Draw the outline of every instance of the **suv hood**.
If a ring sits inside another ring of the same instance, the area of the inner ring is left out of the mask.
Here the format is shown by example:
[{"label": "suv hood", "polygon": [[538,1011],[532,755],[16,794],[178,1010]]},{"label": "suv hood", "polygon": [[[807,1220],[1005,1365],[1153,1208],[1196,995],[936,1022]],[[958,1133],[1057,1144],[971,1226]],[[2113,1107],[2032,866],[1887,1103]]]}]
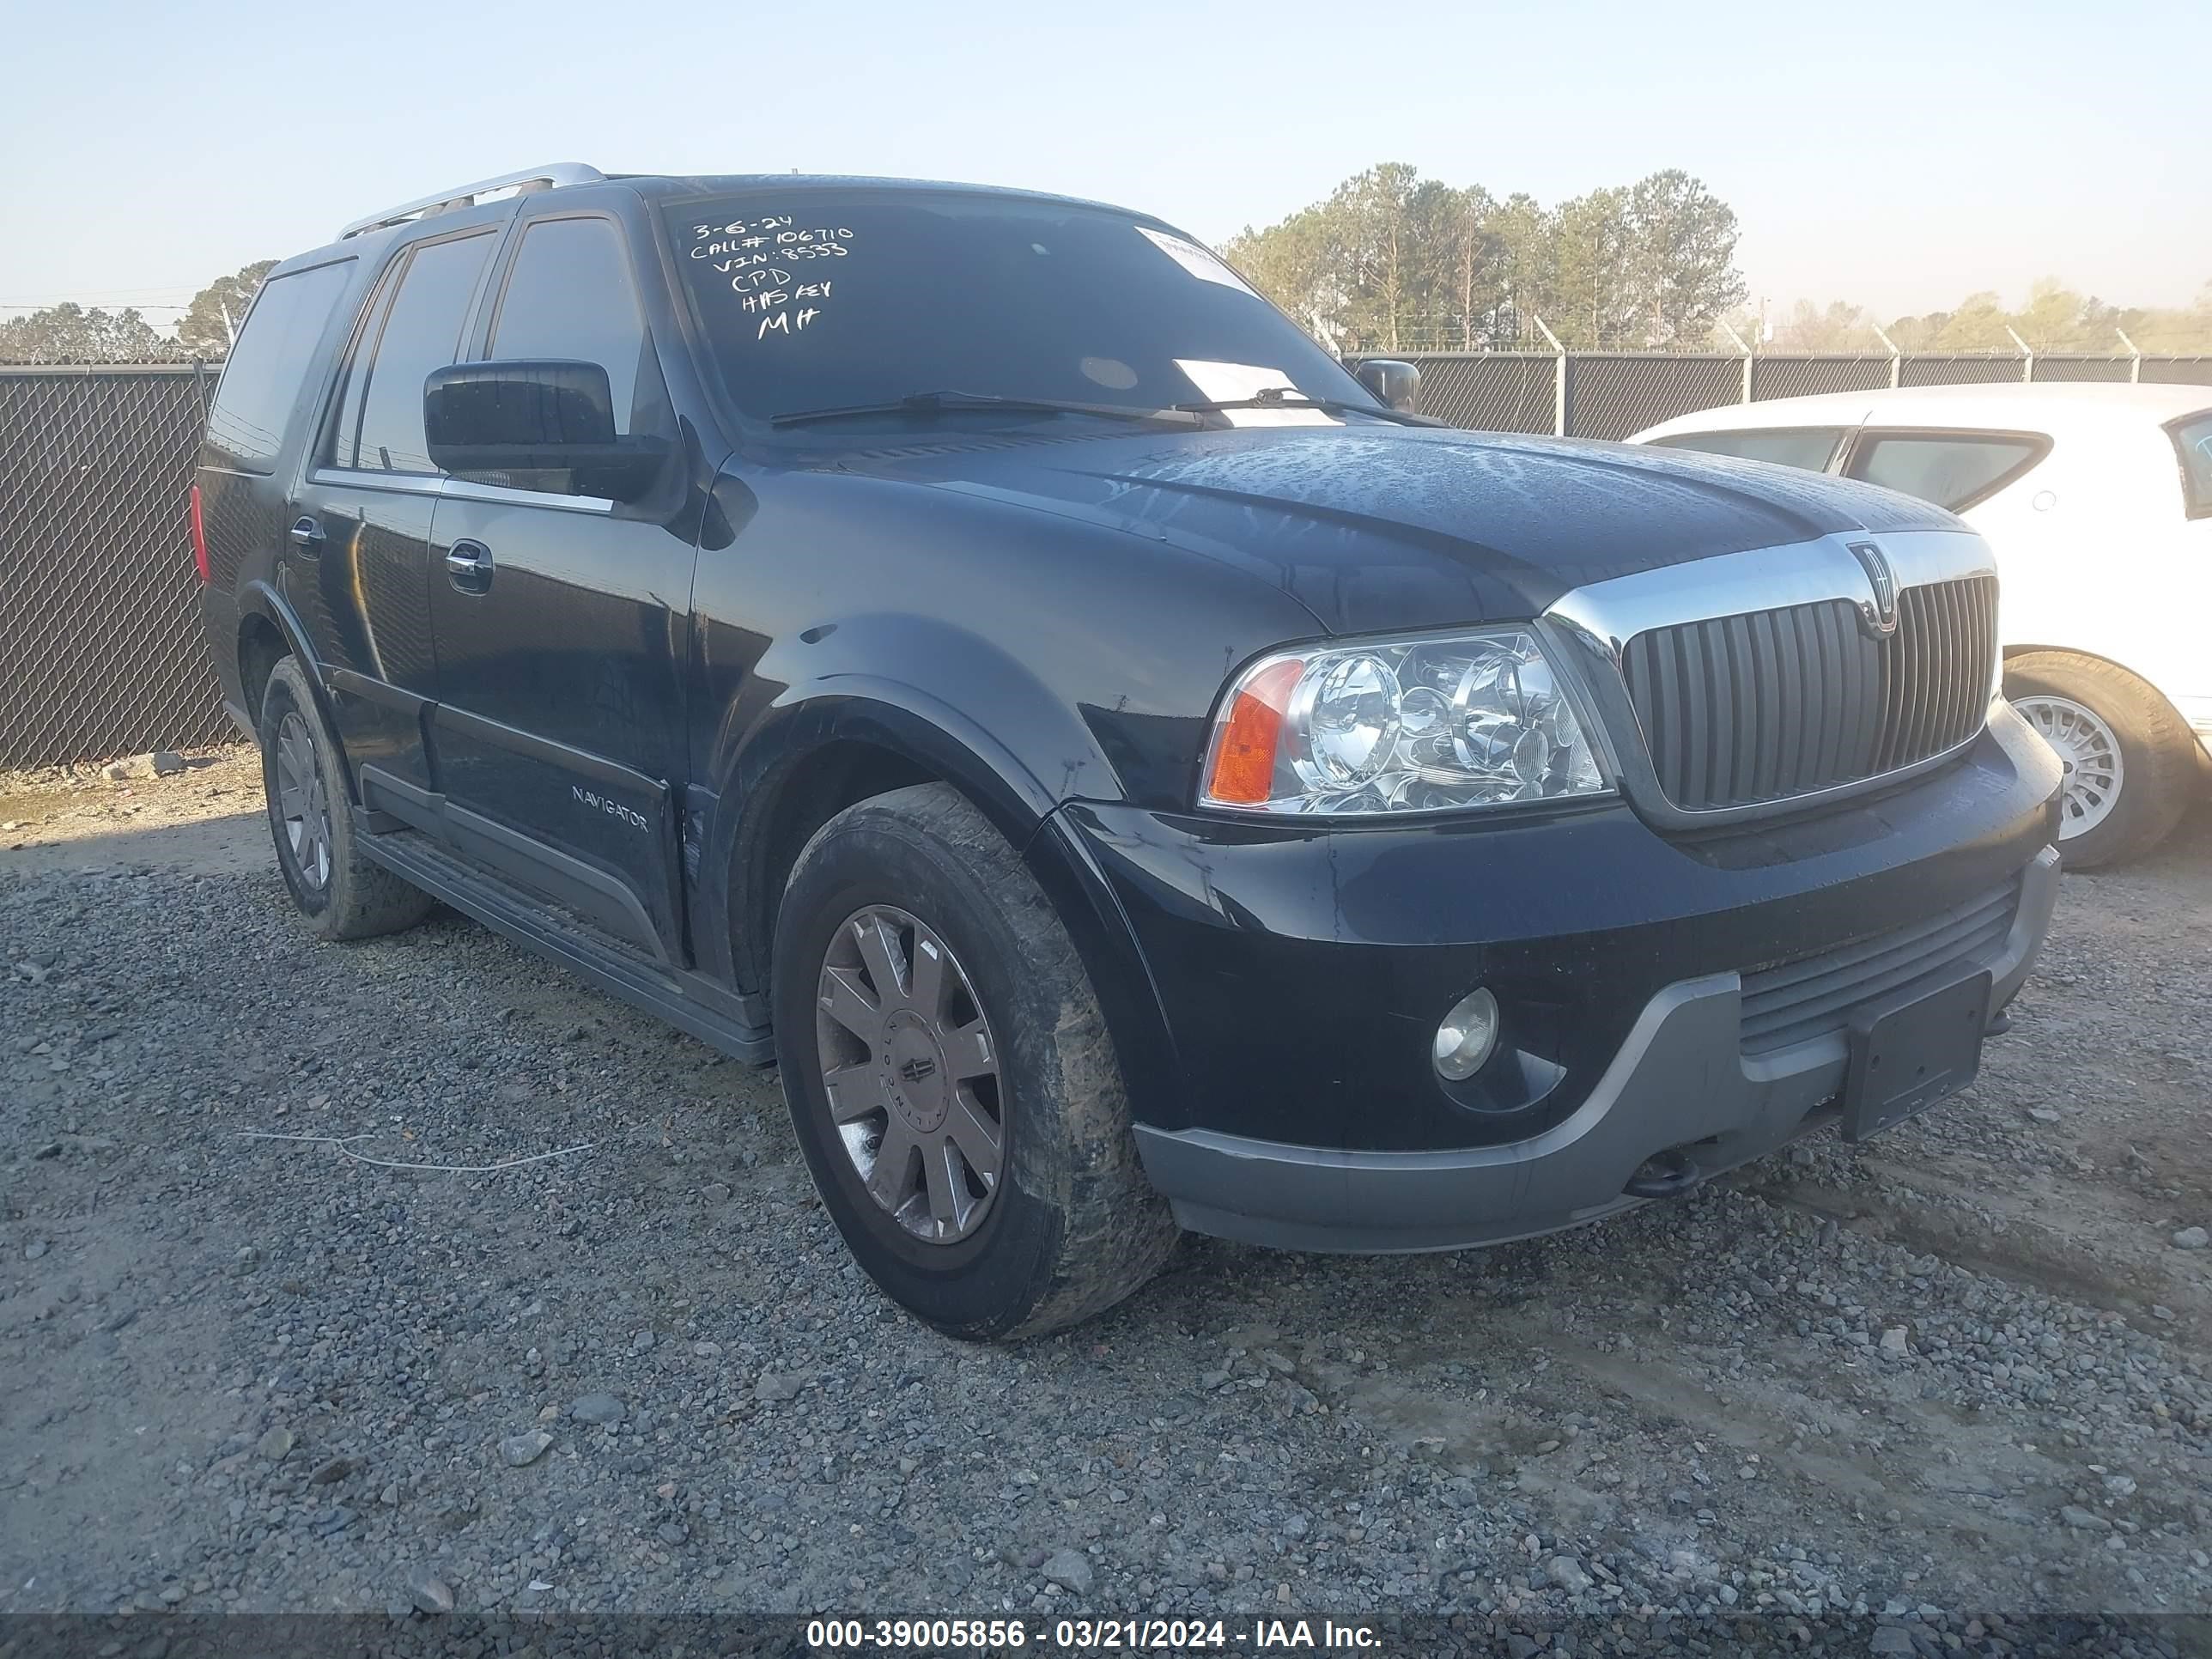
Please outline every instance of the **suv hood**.
[{"label": "suv hood", "polygon": [[1837,532],[1964,529],[1942,509],[1884,489],[1790,468],[1656,448],[1431,428],[1349,425],[1239,428],[1206,433],[952,437],[842,455],[845,469],[1101,523],[1237,566],[1303,603],[1328,632],[1353,633],[1526,618],[1583,584],[1723,553],[1800,542]]}]

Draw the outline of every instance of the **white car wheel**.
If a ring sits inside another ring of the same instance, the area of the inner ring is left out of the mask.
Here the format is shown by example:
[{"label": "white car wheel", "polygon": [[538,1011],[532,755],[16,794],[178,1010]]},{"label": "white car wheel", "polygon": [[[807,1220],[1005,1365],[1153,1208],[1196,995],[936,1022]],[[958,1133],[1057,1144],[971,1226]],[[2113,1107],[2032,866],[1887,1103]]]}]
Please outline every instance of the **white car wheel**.
[{"label": "white car wheel", "polygon": [[2039,694],[2015,702],[2014,707],[2059,756],[2064,775],[2059,836],[2062,842],[2087,833],[2103,823],[2117,805],[2124,784],[2125,763],[2118,736],[2094,710],[2069,698]]}]

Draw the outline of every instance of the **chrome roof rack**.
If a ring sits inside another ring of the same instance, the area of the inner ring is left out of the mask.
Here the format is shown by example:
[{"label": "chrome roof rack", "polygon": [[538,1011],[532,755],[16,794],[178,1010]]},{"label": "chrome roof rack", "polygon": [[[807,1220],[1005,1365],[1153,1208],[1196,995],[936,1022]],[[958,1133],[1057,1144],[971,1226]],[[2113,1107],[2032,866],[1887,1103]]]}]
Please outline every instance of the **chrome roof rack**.
[{"label": "chrome roof rack", "polygon": [[337,235],[340,240],[422,216],[472,205],[477,197],[500,189],[518,188],[524,192],[603,181],[605,176],[599,169],[582,163],[552,163],[480,180],[380,211],[346,225]]}]

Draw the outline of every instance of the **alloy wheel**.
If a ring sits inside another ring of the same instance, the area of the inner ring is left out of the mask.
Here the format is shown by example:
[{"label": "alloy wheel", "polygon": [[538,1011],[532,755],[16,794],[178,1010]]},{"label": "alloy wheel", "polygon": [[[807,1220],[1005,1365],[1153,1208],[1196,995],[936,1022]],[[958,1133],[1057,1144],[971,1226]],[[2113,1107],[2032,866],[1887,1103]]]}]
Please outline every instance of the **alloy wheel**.
[{"label": "alloy wheel", "polygon": [[2063,774],[2060,832],[2062,842],[2082,835],[2103,822],[2116,806],[2124,781],[2124,760],[2118,735],[2102,718],[2087,706],[2065,697],[2040,694],[2015,700],[2014,706],[2060,757]]},{"label": "alloy wheel", "polygon": [[316,763],[312,735],[301,714],[295,710],[286,712],[277,732],[275,750],[278,820],[303,883],[317,891],[326,886],[331,872],[331,833],[328,799],[321,770]]},{"label": "alloy wheel", "polygon": [[913,915],[878,904],[858,910],[838,927],[825,953],[818,981],[817,1052],[830,1120],[866,1189],[879,1207],[915,1238],[949,1245],[971,1235],[988,1214],[1005,1172],[1006,1121],[996,1045],[972,981],[943,939]]}]

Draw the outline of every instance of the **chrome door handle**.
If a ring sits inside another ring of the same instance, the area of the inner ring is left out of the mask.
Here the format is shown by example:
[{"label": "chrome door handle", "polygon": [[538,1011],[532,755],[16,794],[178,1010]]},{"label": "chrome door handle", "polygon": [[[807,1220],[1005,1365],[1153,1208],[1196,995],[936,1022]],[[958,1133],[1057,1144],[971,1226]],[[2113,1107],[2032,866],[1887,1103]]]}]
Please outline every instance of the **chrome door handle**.
[{"label": "chrome door handle", "polygon": [[474,595],[488,592],[495,568],[490,550],[480,542],[465,539],[453,543],[443,560],[455,590]]},{"label": "chrome door handle", "polygon": [[295,521],[288,532],[291,540],[310,552],[319,551],[327,535],[318,520],[313,516],[302,516]]}]

